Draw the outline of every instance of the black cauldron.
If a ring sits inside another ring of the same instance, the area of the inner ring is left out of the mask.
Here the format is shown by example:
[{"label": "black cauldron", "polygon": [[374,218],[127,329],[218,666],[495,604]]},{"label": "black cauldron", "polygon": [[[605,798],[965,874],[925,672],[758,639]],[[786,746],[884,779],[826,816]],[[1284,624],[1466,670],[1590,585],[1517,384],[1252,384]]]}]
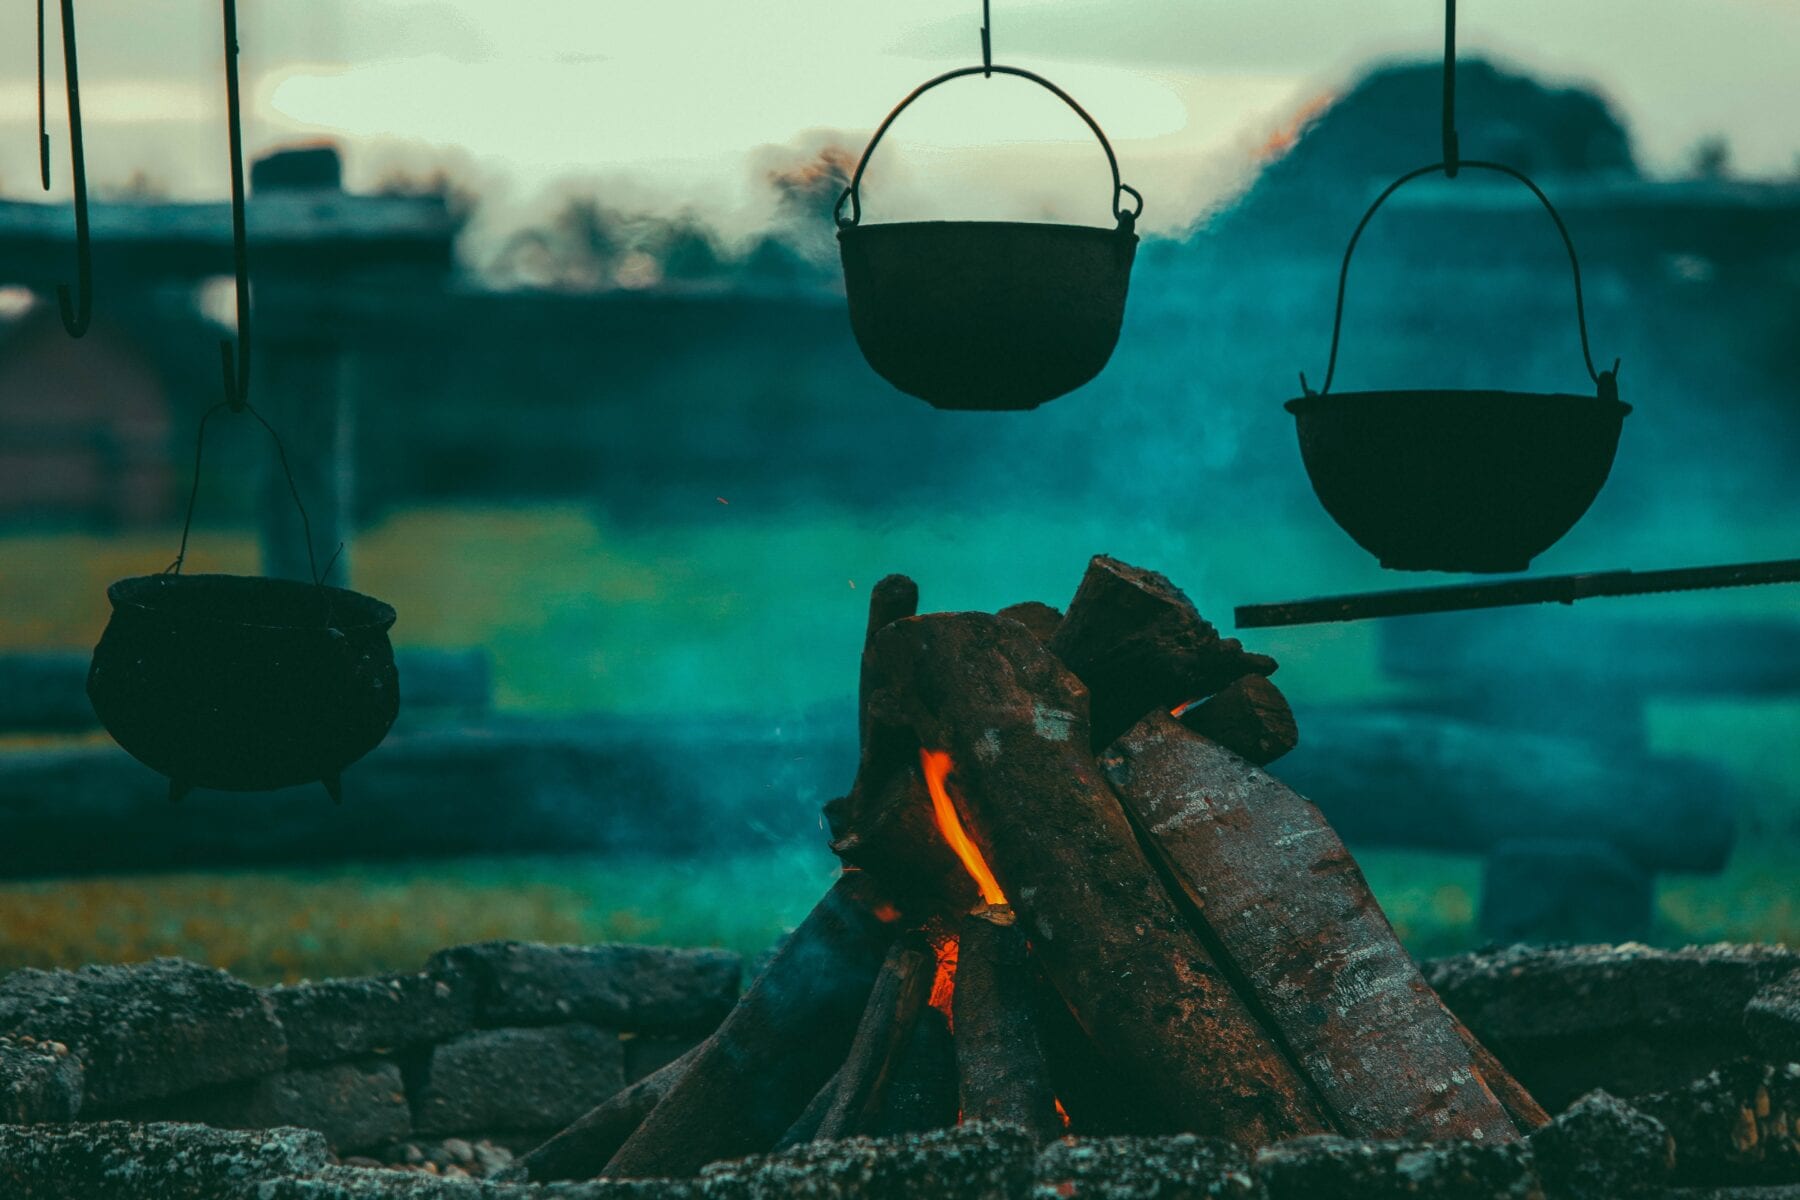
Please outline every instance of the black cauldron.
[{"label": "black cauldron", "polygon": [[[1534,557],[1563,537],[1586,512],[1608,478],[1628,406],[1618,399],[1616,369],[1596,373],[1588,344],[1579,262],[1567,229],[1546,195],[1524,174],[1498,163],[1463,161],[1433,164],[1403,175],[1378,196],[1352,234],[1340,274],[1329,364],[1323,388],[1285,403],[1295,417],[1304,467],[1325,510],[1350,536],[1389,569],[1491,573],[1524,571]],[[1390,390],[1332,393],[1350,259],[1374,212],[1403,184],[1425,175],[1462,169],[1494,171],[1525,183],[1548,212],[1562,237],[1571,264],[1581,349],[1596,394],[1524,393],[1489,390]]]},{"label": "black cauldron", "polygon": [[[900,103],[877,128],[838,204],[838,233],[852,330],[870,367],[899,389],[944,410],[1021,410],[1034,408],[1091,380],[1105,366],[1118,340],[1138,237],[1133,231],[1142,196],[1120,181],[1116,156],[1096,122],[1060,88],[1030,72],[1002,65],[954,70],[925,83]],[[1097,135],[1112,169],[1114,228],[990,221],[935,221],[861,225],[860,182],[871,155],[894,118],[924,92],[948,80],[978,73],[1004,73],[1038,83],[1066,102]],[[1137,200],[1130,210],[1122,206],[1126,194]]]},{"label": "black cauldron", "polygon": [[131,756],[170,779],[173,797],[195,786],[235,791],[257,791],[321,781],[337,799],[339,772],[380,744],[399,712],[398,679],[388,633],[397,615],[386,603],[346,590],[287,580],[225,575],[164,574],[120,580],[107,589],[114,613],[94,652],[88,680],[89,698],[104,727]]},{"label": "black cauldron", "polygon": [[1389,569],[1469,572],[1524,571],[1532,558],[1558,541],[1584,515],[1608,477],[1628,405],[1615,398],[1566,394],[1420,390],[1358,392],[1303,396],[1285,404],[1296,417],[1301,454],[1319,501],[1341,528]]}]

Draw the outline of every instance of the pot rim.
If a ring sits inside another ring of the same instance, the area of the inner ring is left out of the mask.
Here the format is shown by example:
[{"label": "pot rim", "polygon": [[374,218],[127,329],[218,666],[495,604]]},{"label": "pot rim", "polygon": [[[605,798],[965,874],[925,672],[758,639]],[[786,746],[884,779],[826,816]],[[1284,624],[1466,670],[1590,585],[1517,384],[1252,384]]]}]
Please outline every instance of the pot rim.
[{"label": "pot rim", "polygon": [[1383,401],[1411,401],[1430,396],[1447,405],[1480,401],[1551,401],[1591,410],[1596,414],[1617,413],[1621,419],[1633,411],[1632,406],[1624,401],[1589,394],[1558,392],[1530,392],[1496,389],[1417,388],[1413,389],[1378,389],[1318,393],[1296,397],[1285,402],[1284,408],[1297,416],[1349,405],[1371,408]]},{"label": "pot rim", "polygon": [[920,220],[916,221],[888,221],[841,226],[836,233],[840,242],[852,235],[880,231],[901,231],[952,228],[960,230],[1023,230],[1066,233],[1077,235],[1127,239],[1134,244],[1140,240],[1135,231],[1119,226],[1111,227],[1073,223],[988,220]]},{"label": "pot rim", "polygon": [[328,585],[315,585],[301,581],[219,573],[181,574],[165,573],[123,578],[108,586],[107,595],[114,610],[131,609],[144,613],[178,617],[186,621],[235,629],[260,629],[283,632],[310,631],[324,628],[322,624],[270,623],[225,619],[191,609],[176,609],[150,602],[151,597],[189,591],[182,585],[187,582],[228,580],[264,584],[283,590],[323,590],[333,602],[342,602],[368,614],[369,618],[347,623],[335,620],[330,627],[341,632],[362,631],[387,631],[397,620],[397,612],[391,605],[361,593]]}]

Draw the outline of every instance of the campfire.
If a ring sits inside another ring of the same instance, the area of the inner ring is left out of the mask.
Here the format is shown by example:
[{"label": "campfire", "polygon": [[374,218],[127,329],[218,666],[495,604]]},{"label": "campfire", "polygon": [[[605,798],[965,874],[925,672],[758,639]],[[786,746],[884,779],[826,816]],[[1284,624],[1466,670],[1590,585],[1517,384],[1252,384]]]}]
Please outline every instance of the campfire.
[{"label": "campfire", "polygon": [[1065,614],[1035,602],[988,613],[919,613],[916,585],[891,575],[873,589],[859,688],[861,760],[851,791],[825,808],[842,875],[708,1040],[611,1098],[525,1159],[531,1179],[692,1175],[707,1163],[850,1134],[924,1130],[980,1120],[1018,1124],[1045,1142],[1065,1133],[1206,1133],[1252,1148],[1307,1134],[1507,1143],[1547,1122],[1546,1113],[1446,1008],[1398,942],[1353,859],[1316,807],[1261,769],[1297,743],[1292,713],[1270,678],[1276,662],[1221,637],[1165,577],[1096,556]]}]

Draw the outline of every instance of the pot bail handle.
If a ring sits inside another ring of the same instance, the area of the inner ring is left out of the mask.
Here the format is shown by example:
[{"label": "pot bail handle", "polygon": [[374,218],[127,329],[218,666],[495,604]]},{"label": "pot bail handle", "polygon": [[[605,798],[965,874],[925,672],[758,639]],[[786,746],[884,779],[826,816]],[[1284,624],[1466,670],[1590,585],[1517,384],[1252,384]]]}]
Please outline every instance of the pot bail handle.
[{"label": "pot bail handle", "polygon": [[[256,408],[247,403],[229,399],[213,404],[202,416],[197,432],[193,476],[177,557],[162,573],[179,575],[184,564],[200,484],[206,426],[213,417],[224,410],[249,413],[271,437],[291,497],[299,515],[306,546],[309,568],[314,585],[323,591],[323,578],[316,564],[309,517],[301,499],[280,435]],[[326,566],[327,575],[338,557],[335,553]]]},{"label": "pot bail handle", "polygon": [[1552,220],[1565,248],[1570,263],[1579,336],[1585,367],[1601,399],[1618,400],[1616,376],[1621,362],[1617,358],[1609,370],[1597,372],[1591,354],[1586,318],[1582,277],[1576,248],[1561,216],[1542,189],[1522,172],[1500,163],[1477,160],[1446,160],[1415,169],[1401,176],[1380,193],[1358,223],[1347,246],[1339,276],[1330,352],[1324,385],[1316,392],[1307,384],[1304,372],[1299,375],[1303,391],[1308,396],[1328,394],[1334,377],[1339,348],[1348,274],[1352,258],[1361,236],[1376,213],[1395,192],[1412,180],[1441,171],[1453,178],[1458,169],[1484,170],[1501,174],[1523,183],[1539,201]]},{"label": "pot bail handle", "polygon": [[[1131,231],[1143,207],[1143,196],[1134,188],[1122,182],[1118,162],[1112,146],[1097,121],[1065,91],[1047,79],[1031,71],[984,61],[983,65],[952,70],[929,80],[913,90],[885,117],[870,139],[847,186],[834,207],[834,217],[839,228],[853,228],[861,222],[860,184],[871,157],[890,126],[906,108],[926,92],[948,81],[972,75],[1008,75],[1034,82],[1058,97],[1083,120],[1097,138],[1106,156],[1112,177],[1111,211],[1121,230]],[[1125,209],[1123,201],[1128,194],[1136,203]],[[848,217],[843,211],[847,200],[850,206]]]}]

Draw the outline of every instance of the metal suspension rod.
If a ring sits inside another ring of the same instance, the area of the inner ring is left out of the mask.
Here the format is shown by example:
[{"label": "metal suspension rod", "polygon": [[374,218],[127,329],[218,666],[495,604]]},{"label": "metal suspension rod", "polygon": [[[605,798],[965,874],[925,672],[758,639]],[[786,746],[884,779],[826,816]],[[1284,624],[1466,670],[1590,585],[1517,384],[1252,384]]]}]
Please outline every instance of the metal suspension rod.
[{"label": "metal suspension rod", "polygon": [[1442,155],[1446,177],[1457,177],[1460,164],[1459,140],[1455,125],[1456,83],[1456,0],[1446,0],[1442,117]]},{"label": "metal suspension rod", "polygon": [[1326,597],[1290,602],[1238,606],[1234,612],[1238,629],[1339,622],[1540,603],[1572,604],[1581,599],[1800,582],[1800,558],[1735,564],[1645,571],[1624,570],[1405,589]]},{"label": "metal suspension rod", "polygon": [[221,341],[225,394],[233,412],[241,412],[248,401],[250,375],[251,315],[243,166],[236,7],[235,0],[222,0],[227,94],[227,112],[231,175],[232,214],[236,301],[236,345],[230,340]]}]

